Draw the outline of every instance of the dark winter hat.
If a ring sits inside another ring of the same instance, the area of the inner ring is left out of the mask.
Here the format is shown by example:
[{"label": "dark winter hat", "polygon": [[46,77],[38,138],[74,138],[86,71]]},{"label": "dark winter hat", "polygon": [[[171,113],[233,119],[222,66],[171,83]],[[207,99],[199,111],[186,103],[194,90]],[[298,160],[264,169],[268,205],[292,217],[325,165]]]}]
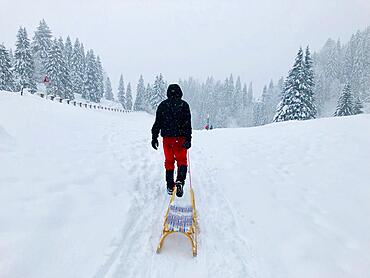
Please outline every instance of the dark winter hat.
[{"label": "dark winter hat", "polygon": [[179,85],[177,84],[171,84],[168,86],[167,93],[167,97],[169,98],[174,97],[181,98],[183,95],[182,91]]}]

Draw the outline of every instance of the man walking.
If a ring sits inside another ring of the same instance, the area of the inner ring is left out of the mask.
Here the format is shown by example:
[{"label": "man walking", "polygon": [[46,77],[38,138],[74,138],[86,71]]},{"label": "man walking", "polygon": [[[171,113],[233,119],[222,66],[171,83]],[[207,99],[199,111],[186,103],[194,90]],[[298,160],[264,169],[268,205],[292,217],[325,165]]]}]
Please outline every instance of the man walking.
[{"label": "man walking", "polygon": [[[156,151],[159,145],[158,140],[159,132],[163,138],[163,146],[165,157],[166,180],[167,186],[167,191],[171,196],[175,185],[177,189],[175,194],[179,197],[183,197],[183,187],[185,182],[187,170],[187,151],[191,146],[191,136],[192,132],[190,108],[187,102],[181,99],[183,95],[181,88],[178,84],[169,84],[167,91],[167,99],[161,102],[157,108],[155,121],[152,128],[152,138],[151,145]],[[176,184],[174,181],[175,160],[177,163],[177,173]]]}]

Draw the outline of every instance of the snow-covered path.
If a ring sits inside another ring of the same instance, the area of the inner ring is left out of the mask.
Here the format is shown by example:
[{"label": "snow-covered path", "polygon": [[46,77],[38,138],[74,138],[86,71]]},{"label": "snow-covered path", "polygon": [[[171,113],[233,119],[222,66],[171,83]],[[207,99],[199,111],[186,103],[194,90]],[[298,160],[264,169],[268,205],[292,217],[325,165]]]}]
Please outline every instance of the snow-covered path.
[{"label": "snow-covered path", "polygon": [[192,258],[190,245],[186,238],[179,236],[169,237],[160,256],[155,254],[168,197],[165,193],[162,150],[156,152],[150,148],[150,128],[154,118],[144,113],[121,114],[112,112],[90,110],[51,102],[31,96],[23,97],[0,93],[0,277],[64,277],[116,278],[121,277],[370,277],[370,219],[370,186],[370,146],[369,115],[337,119],[325,119],[300,123],[286,123],[259,128],[204,131],[195,132],[190,157],[200,225],[199,253],[197,258]]}]

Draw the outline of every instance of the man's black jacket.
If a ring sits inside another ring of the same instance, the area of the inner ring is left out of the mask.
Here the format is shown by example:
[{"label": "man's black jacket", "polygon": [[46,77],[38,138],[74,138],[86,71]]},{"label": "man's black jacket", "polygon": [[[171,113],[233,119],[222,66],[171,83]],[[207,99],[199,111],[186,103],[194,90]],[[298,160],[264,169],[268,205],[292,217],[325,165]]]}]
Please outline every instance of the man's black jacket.
[{"label": "man's black jacket", "polygon": [[187,141],[191,140],[192,129],[191,124],[191,115],[189,106],[187,102],[181,99],[182,97],[182,92],[179,86],[177,84],[176,86],[170,85],[167,92],[167,99],[161,102],[158,107],[156,113],[156,118],[152,128],[152,139],[157,139],[160,131],[161,137],[184,137]]}]

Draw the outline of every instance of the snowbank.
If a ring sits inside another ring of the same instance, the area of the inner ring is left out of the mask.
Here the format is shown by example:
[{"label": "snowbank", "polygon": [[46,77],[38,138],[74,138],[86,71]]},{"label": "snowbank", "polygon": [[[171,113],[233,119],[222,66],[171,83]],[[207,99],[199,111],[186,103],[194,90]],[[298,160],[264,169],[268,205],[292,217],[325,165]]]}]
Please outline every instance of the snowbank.
[{"label": "snowbank", "polygon": [[[258,128],[226,130],[216,130],[196,136],[200,150],[204,154],[193,158],[199,161],[193,168],[200,168],[200,164],[205,164],[209,169],[202,174],[210,176],[208,191],[215,187],[221,191],[225,201],[233,212],[233,216],[241,237],[251,245],[261,263],[260,268],[264,271],[260,277],[370,277],[370,265],[367,260],[370,256],[370,221],[368,216],[370,212],[370,175],[369,171],[370,153],[370,115],[360,115],[351,117],[331,118],[301,122],[289,122],[273,124]],[[212,212],[208,209],[201,214],[208,215]]]}]

